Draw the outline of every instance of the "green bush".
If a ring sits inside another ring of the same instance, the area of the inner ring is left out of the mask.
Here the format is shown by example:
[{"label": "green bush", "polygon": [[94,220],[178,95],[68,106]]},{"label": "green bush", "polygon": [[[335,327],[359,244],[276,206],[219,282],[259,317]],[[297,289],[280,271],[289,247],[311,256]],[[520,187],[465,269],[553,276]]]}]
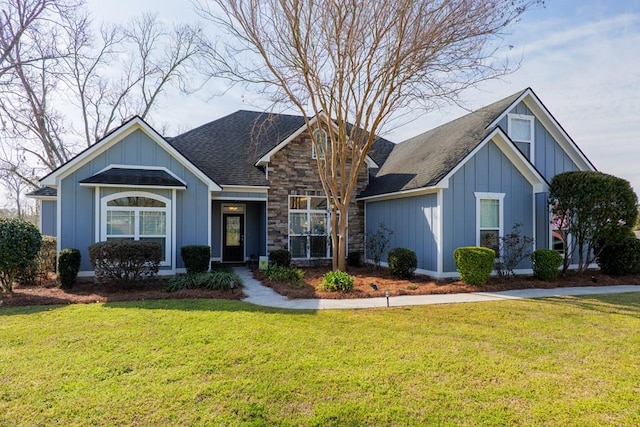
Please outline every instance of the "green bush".
[{"label": "green bush", "polygon": [[362,265],[363,256],[362,252],[358,251],[353,251],[348,253],[347,260],[347,264],[348,266],[359,267]]},{"label": "green bush", "polygon": [[34,225],[23,220],[12,218],[0,218],[0,291],[9,292],[13,291],[13,283],[21,272],[25,271],[31,264],[40,249],[42,240],[41,234]]},{"label": "green bush", "polygon": [[412,277],[417,266],[417,258],[415,253],[413,250],[406,248],[393,248],[389,253],[387,259],[391,275],[401,278],[408,278]]},{"label": "green bush", "polygon": [[53,236],[42,235],[42,242],[41,247],[35,258],[26,264],[17,277],[16,281],[22,285],[30,286],[36,285],[39,277],[42,280],[47,278],[49,272],[53,272],[56,271],[56,261],[57,239]]},{"label": "green bush", "polygon": [[556,251],[549,249],[537,249],[532,253],[531,257],[533,265],[533,272],[535,277],[541,280],[552,280],[556,278],[559,272],[559,268],[563,263],[563,256]]},{"label": "green bush", "polygon": [[325,274],[321,283],[320,288],[322,290],[333,292],[348,292],[354,289],[354,278],[346,273],[341,271],[332,271]]},{"label": "green bush", "polygon": [[240,286],[243,282],[235,273],[227,271],[213,271],[215,272],[195,273],[177,276],[168,281],[165,288],[168,292],[173,292],[184,289],[193,289],[224,290],[232,290]]},{"label": "green bush", "polygon": [[151,278],[159,271],[159,265],[162,259],[164,251],[159,243],[147,241],[120,240],[95,243],[89,246],[89,256],[91,265],[95,272],[95,278],[98,283],[109,281],[123,288],[129,288],[143,280]]},{"label": "green bush", "polygon": [[634,237],[630,237],[625,239],[617,245],[607,246],[603,248],[597,259],[598,264],[602,272],[606,274],[614,275],[614,276],[640,273],[640,240]]},{"label": "green bush", "polygon": [[482,247],[459,247],[454,252],[454,257],[457,269],[460,274],[462,280],[469,285],[478,286],[485,284],[488,280],[492,271],[496,255],[493,249]]},{"label": "green bush", "polygon": [[266,270],[266,274],[269,281],[286,282],[292,285],[300,285],[304,276],[304,271],[300,269],[296,268],[286,267],[278,265],[272,265]]},{"label": "green bush", "polygon": [[71,288],[76,282],[77,276],[81,262],[81,255],[79,250],[74,248],[68,248],[60,251],[58,259],[58,279],[62,288]]},{"label": "green bush", "polygon": [[274,250],[269,253],[269,257],[270,261],[273,265],[286,267],[290,267],[291,255],[288,250],[280,249],[278,250]]},{"label": "green bush", "polygon": [[54,236],[43,235],[41,248],[36,257],[36,260],[38,264],[38,272],[41,277],[46,277],[47,273],[56,271],[56,262],[57,240]]},{"label": "green bush", "polygon": [[189,245],[181,247],[181,256],[186,268],[188,274],[205,272],[209,269],[211,254],[210,246],[202,245]]}]

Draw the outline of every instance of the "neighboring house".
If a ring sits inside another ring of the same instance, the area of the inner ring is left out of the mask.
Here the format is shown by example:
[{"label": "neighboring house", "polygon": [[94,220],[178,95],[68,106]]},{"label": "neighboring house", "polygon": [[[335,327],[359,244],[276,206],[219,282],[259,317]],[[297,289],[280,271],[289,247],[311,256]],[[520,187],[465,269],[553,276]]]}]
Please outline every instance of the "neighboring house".
[{"label": "neighboring house", "polygon": [[[171,274],[185,270],[179,255],[181,246],[195,244],[210,245],[212,261],[241,262],[253,256],[267,255],[272,249],[288,249],[297,264],[329,259],[331,255],[328,206],[318,176],[314,150],[302,117],[287,115],[239,111],[173,138],[164,138],[137,116],[39,181],[44,187],[30,194],[41,201],[41,232],[58,236],[58,248],[75,247],[82,251],[81,275],[92,275],[86,248],[94,242],[112,239],[148,239],[160,242],[166,250],[161,272]],[[535,237],[537,247],[554,247],[563,230],[552,230],[547,201],[548,182],[555,174],[566,171],[595,169],[530,88],[395,146],[381,137],[375,142],[358,184],[359,195],[348,212],[348,251],[363,251],[365,232],[375,232],[381,222],[393,231],[390,247],[409,247],[418,255],[418,272],[436,277],[457,276],[453,255],[454,248],[482,244],[492,246],[515,223],[523,223],[522,234]],[[521,270],[530,270],[530,263],[524,262]]]}]

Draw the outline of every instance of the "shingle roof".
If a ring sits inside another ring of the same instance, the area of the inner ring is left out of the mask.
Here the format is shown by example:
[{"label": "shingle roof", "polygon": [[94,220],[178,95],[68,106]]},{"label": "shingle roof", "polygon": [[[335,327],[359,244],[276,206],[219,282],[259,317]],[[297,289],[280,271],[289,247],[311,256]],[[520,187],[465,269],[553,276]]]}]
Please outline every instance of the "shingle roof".
[{"label": "shingle roof", "polygon": [[364,197],[392,193],[432,186],[436,184],[443,178],[495,129],[487,127],[525,91],[521,91],[508,97],[396,145],[374,178],[371,179],[370,184],[359,196]]},{"label": "shingle roof", "polygon": [[203,172],[220,185],[237,185],[266,186],[268,183],[263,172],[254,166],[259,158],[302,126],[304,122],[302,117],[289,115],[264,113],[241,110],[172,138],[167,138],[168,142],[186,157]]},{"label": "shingle roof", "polygon": [[[298,116],[241,110],[172,138],[165,138],[170,144],[219,185],[267,186],[268,182],[263,171],[254,165],[259,159],[304,125],[304,117]],[[380,137],[373,145],[369,155],[378,165],[383,164],[395,144]]]},{"label": "shingle roof", "polygon": [[148,186],[181,187],[187,188],[185,184],[164,170],[155,170],[128,168],[112,168],[99,173],[78,182],[86,184],[108,184],[125,185]]},{"label": "shingle roof", "polygon": [[27,196],[36,197],[34,198],[41,197],[56,197],[57,195],[57,191],[55,188],[49,187],[41,187],[29,193],[27,193]]}]

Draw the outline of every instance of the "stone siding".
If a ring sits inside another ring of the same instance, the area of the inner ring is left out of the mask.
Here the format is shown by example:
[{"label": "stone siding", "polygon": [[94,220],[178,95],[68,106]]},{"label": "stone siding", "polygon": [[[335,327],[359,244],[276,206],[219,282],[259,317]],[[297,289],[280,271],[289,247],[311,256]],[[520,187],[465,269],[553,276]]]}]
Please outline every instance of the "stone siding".
[{"label": "stone siding", "polygon": [[[268,172],[269,185],[267,210],[268,222],[268,232],[267,241],[268,251],[279,249],[288,249],[288,235],[289,195],[302,195],[323,196],[324,194],[317,170],[316,160],[312,158],[312,143],[305,132],[271,157]],[[364,203],[354,201],[349,208],[348,217],[348,246],[347,251],[364,251]],[[368,184],[368,172],[365,165],[360,172],[360,177],[356,193],[356,197]]]}]

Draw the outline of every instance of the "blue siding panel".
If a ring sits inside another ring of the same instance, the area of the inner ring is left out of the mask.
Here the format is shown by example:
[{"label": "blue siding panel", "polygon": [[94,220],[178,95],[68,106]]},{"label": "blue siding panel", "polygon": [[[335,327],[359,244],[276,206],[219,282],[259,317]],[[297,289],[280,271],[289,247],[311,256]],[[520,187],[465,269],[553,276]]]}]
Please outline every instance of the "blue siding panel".
[{"label": "blue siding panel", "polygon": [[[437,246],[436,242],[437,197],[436,193],[425,195],[382,201],[368,202],[366,206],[366,233],[375,233],[378,229],[380,223],[384,223],[387,228],[391,229],[393,233],[390,237],[390,249],[397,247],[406,247],[414,250],[418,259],[418,269],[430,271],[437,271]],[[383,256],[383,261],[386,261],[386,252]],[[370,254],[366,254],[367,258],[371,258]]]},{"label": "blue siding panel", "polygon": [[40,214],[41,218],[41,230],[40,230],[43,235],[53,236],[57,236],[57,202],[53,200],[41,200],[41,210]]},{"label": "blue siding panel", "polygon": [[[81,271],[90,271],[87,250],[88,246],[95,241],[96,223],[100,208],[95,206],[95,188],[79,186],[79,181],[95,174],[112,164],[119,165],[165,167],[181,179],[187,184],[187,190],[176,190],[175,211],[175,228],[176,268],[182,268],[183,264],[179,254],[181,246],[195,244],[208,245],[208,212],[211,200],[207,185],[180,163],[142,131],[136,130],[62,180],[61,185],[61,201],[62,227],[61,248],[74,247],[81,250],[82,258]],[[151,190],[143,188],[105,188],[101,188],[100,197],[122,191],[143,191],[171,198],[171,190]]]},{"label": "blue siding panel", "polygon": [[[475,192],[505,193],[504,204],[504,232],[509,232],[514,223],[523,223],[522,235],[533,236],[533,189],[531,185],[493,142],[489,142],[472,158],[455,173],[451,179],[449,188],[443,191],[443,264],[444,272],[452,273],[457,272],[453,258],[453,252],[457,247],[466,246],[475,246],[477,241],[476,218],[476,203]],[[526,268],[531,267],[529,263],[519,267]]]}]

